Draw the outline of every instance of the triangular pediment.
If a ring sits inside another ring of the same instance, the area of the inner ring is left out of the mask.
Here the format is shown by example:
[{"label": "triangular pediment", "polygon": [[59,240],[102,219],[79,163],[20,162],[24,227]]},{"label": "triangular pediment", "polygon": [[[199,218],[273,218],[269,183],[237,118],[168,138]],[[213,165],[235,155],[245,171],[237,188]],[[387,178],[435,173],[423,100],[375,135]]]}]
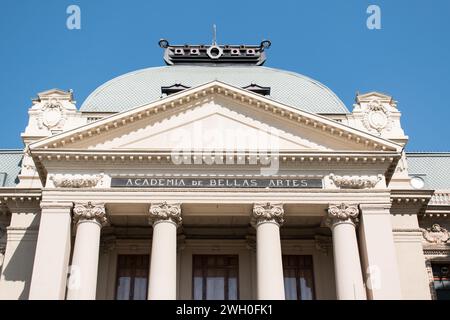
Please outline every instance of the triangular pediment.
[{"label": "triangular pediment", "polygon": [[375,100],[388,103],[392,101],[393,97],[379,92],[374,91],[363,94],[357,94],[356,98],[356,102],[358,103],[365,102],[370,102],[374,100]]},{"label": "triangular pediment", "polygon": [[65,100],[69,101],[73,100],[73,95],[72,91],[65,91],[61,89],[54,88],[54,89],[47,90],[43,92],[38,93],[37,96],[36,100],[38,101],[54,99],[61,100]]},{"label": "triangular pediment", "polygon": [[260,95],[216,81],[174,94],[153,103],[114,115],[76,129],[62,133],[35,143],[30,146],[31,150],[46,149],[96,150],[159,150],[216,148],[230,147],[236,149],[253,147],[260,149],[262,145],[277,143],[280,150],[303,151],[401,151],[401,146],[392,142],[366,133],[324,117],[299,110],[276,102]]},{"label": "triangular pediment", "polygon": [[313,140],[319,140],[296,127],[286,127],[284,123],[277,121],[266,123],[259,115],[246,112],[241,106],[233,104],[216,97],[200,105],[193,107],[187,112],[176,113],[171,116],[153,121],[144,121],[129,132],[115,136],[111,136],[108,140],[97,143],[78,144],[76,148],[83,148],[103,150],[157,150],[161,151],[178,150],[251,150],[272,149],[277,148],[281,150],[331,150],[331,144],[320,145]]}]

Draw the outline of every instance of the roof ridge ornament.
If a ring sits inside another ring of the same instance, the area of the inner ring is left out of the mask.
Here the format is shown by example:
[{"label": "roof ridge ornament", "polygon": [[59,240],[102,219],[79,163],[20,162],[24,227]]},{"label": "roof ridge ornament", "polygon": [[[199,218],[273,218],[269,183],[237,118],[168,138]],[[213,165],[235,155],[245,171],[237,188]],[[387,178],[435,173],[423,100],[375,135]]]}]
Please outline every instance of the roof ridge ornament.
[{"label": "roof ridge ornament", "polygon": [[159,46],[164,49],[164,59],[167,65],[258,65],[263,65],[266,59],[265,51],[271,46],[270,40],[264,40],[258,45],[217,45],[217,29],[215,23],[213,26],[213,39],[211,45],[193,45],[189,44],[181,45],[172,45],[165,39],[159,40]]},{"label": "roof ridge ornament", "polygon": [[216,24],[213,24],[213,37],[212,44],[213,46],[217,46],[217,29]]}]

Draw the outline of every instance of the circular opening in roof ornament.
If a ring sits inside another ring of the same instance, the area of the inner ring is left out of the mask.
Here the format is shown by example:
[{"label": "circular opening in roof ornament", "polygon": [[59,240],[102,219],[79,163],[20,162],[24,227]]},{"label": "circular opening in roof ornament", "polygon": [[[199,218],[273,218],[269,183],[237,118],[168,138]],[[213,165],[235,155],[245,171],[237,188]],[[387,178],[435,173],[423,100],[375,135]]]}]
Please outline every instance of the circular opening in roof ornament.
[{"label": "circular opening in roof ornament", "polygon": [[415,176],[411,178],[410,182],[411,186],[415,189],[421,189],[423,188],[425,184],[424,180],[420,177],[419,176]]},{"label": "circular opening in roof ornament", "polygon": [[209,47],[207,51],[208,56],[212,59],[216,59],[220,58],[223,54],[223,49],[218,46],[214,45],[210,47]]}]

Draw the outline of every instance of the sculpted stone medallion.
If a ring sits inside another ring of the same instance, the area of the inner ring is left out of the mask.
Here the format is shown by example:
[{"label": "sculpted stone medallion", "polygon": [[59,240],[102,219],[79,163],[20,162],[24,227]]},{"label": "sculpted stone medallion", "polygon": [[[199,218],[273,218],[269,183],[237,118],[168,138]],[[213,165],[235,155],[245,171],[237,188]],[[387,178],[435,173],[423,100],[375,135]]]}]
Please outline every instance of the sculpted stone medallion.
[{"label": "sculpted stone medallion", "polygon": [[378,101],[375,100],[369,103],[366,113],[364,117],[363,122],[366,128],[373,131],[377,131],[379,133],[384,129],[389,129],[391,124],[391,120],[389,111]]},{"label": "sculpted stone medallion", "polygon": [[40,127],[46,126],[49,129],[54,128],[61,125],[64,119],[64,109],[60,102],[55,100],[51,100],[51,101],[47,103],[42,107],[41,111],[42,113],[40,119]]}]

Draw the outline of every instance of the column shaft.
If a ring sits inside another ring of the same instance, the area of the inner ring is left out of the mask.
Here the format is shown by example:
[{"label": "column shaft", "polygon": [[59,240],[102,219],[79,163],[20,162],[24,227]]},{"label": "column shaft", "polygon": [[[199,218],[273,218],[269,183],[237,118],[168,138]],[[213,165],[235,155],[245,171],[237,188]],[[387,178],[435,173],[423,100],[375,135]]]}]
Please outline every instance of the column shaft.
[{"label": "column shaft", "polygon": [[359,212],[357,205],[353,204],[342,204],[336,205],[330,205],[328,209],[328,214],[327,225],[332,229],[335,274],[336,280],[336,292],[338,300],[366,300],[366,295],[361,268],[361,265],[355,226]]},{"label": "column shaft", "polygon": [[280,235],[280,232],[278,224],[270,222],[264,222],[266,223],[261,223],[256,227],[257,237],[257,294],[259,300],[284,300],[285,298],[282,258]]},{"label": "column shaft", "polygon": [[68,287],[67,300],[96,300],[97,282],[101,226],[107,224],[105,207],[103,203],[95,203],[89,202],[87,203],[76,203],[74,209],[74,221],[77,225],[76,237]]},{"label": "column shaft", "polygon": [[74,248],[74,250],[70,272],[67,297],[68,300],[95,300],[96,296],[98,267],[99,251],[101,228],[99,223],[91,221],[82,221],[78,223]]},{"label": "column shaft", "polygon": [[153,234],[149,281],[148,299],[153,300],[175,300],[177,293],[177,229],[181,224],[182,220],[181,215],[181,204],[170,204],[163,202],[150,205],[150,214],[149,221],[153,226]]},{"label": "column shaft", "polygon": [[351,223],[340,223],[336,224],[332,227],[332,231],[334,252],[334,258],[336,283],[337,297],[340,300],[355,300],[366,299],[366,295],[364,287],[361,269],[361,265],[355,229],[355,226]]},{"label": "column shaft", "polygon": [[177,228],[176,224],[170,221],[160,221],[155,224],[153,230],[153,234],[151,258],[149,282],[149,300],[176,300],[176,264]]},{"label": "column shaft", "polygon": [[285,300],[285,294],[280,233],[280,227],[283,223],[284,212],[282,204],[264,203],[266,204],[255,204],[253,208],[252,219],[251,223],[256,228],[257,254],[257,298],[260,300]]}]

